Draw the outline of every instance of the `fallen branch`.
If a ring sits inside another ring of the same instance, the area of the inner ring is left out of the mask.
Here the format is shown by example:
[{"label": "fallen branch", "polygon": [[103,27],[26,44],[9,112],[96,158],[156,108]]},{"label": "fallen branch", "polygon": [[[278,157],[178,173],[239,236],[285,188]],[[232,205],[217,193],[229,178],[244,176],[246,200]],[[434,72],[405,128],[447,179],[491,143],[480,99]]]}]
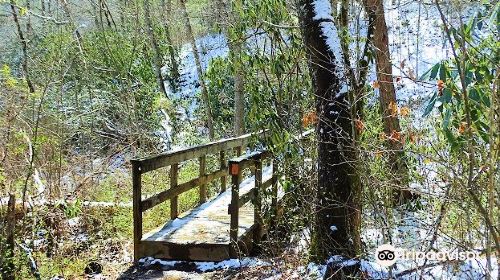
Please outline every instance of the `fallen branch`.
[{"label": "fallen branch", "polygon": [[446,260],[448,261],[444,261],[435,263],[428,264],[411,269],[407,270],[401,272],[396,274],[395,277],[396,279],[400,277],[402,277],[406,275],[411,274],[420,270],[424,270],[430,268],[441,265],[455,264],[461,262],[458,260]]}]

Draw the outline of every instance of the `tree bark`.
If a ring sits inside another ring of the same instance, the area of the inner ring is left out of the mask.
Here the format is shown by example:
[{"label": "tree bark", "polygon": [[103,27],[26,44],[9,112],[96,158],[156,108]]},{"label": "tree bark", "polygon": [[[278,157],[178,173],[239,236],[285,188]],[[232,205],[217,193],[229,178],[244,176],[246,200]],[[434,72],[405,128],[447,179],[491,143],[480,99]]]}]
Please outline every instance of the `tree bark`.
[{"label": "tree bark", "polygon": [[313,238],[311,246],[311,254],[315,261],[323,261],[332,255],[340,255],[344,257],[352,258],[356,256],[360,249],[361,244],[360,235],[360,221],[361,206],[359,202],[361,187],[359,178],[351,163],[357,161],[353,145],[351,114],[348,94],[343,88],[346,82],[342,76],[342,58],[337,55],[327,42],[332,40],[339,41],[333,22],[334,18],[316,15],[314,5],[330,6],[328,0],[302,0],[300,7],[304,7],[301,16],[301,23],[304,41],[308,57],[314,93],[316,97],[316,112],[319,119],[317,127],[318,149],[318,188],[316,206],[316,216],[313,228]]},{"label": "tree bark", "polygon": [[186,5],[186,0],[179,0],[180,5],[182,10],[186,30],[187,30],[190,43],[192,47],[199,79],[201,90],[202,99],[205,107],[205,112],[207,116],[207,125],[209,132],[209,136],[210,140],[214,140],[214,135],[213,118],[212,111],[210,106],[210,102],[206,85],[204,80],[200,57],[193,31],[191,25],[189,16],[187,12]]},{"label": "tree bark", "polygon": [[9,196],[5,224],[5,252],[3,249],[0,258],[0,268],[2,279],[9,280],[14,280],[15,278],[14,250],[15,244],[15,197],[12,193]]},{"label": "tree bark", "polygon": [[379,87],[379,99],[380,107],[388,148],[390,149],[389,156],[390,168],[394,172],[397,181],[401,182],[401,179],[406,177],[407,173],[407,168],[403,151],[403,144],[399,134],[401,130],[398,115],[397,108],[396,95],[393,81],[392,68],[388,40],[388,32],[384,13],[383,0],[365,0],[365,7],[368,15],[373,18],[373,42],[376,61],[377,76]]},{"label": "tree bark", "polygon": [[14,0],[10,0],[10,5],[14,22],[17,28],[18,36],[21,44],[23,56],[22,65],[22,67],[27,85],[30,93],[34,93],[35,92],[35,88],[31,80],[29,71],[28,62],[28,47],[27,40],[24,35],[24,33],[21,27],[16,8],[16,4]]},{"label": "tree bark", "polygon": [[158,83],[161,91],[164,96],[168,99],[168,95],[165,86],[161,71],[162,63],[162,56],[156,37],[154,33],[153,24],[151,19],[150,6],[150,0],[143,0],[144,16],[145,17],[146,31],[150,40],[150,43],[153,50],[153,62],[155,74]]},{"label": "tree bark", "polygon": [[65,14],[68,19],[70,23],[71,28],[73,29],[77,40],[79,50],[82,56],[82,61],[83,59],[84,64],[86,64],[84,57],[84,52],[83,39],[76,25],[69,7],[67,0],[60,0],[61,3]]},{"label": "tree bark", "polygon": [[244,132],[244,115],[245,111],[244,82],[244,76],[241,57],[242,53],[242,47],[241,42],[238,41],[242,39],[238,37],[237,41],[230,45],[231,49],[230,50],[234,57],[233,63],[234,65],[234,129],[234,136],[241,136]]},{"label": "tree bark", "polygon": [[229,56],[233,65],[234,73],[233,75],[234,79],[234,115],[233,132],[234,136],[241,136],[244,132],[244,118],[245,108],[244,85],[244,71],[242,61],[242,52],[243,46],[242,42],[244,35],[237,31],[239,29],[237,28],[230,29],[229,25],[237,25],[240,19],[238,18],[236,9],[242,5],[240,0],[236,1],[232,1],[232,5],[230,9],[224,0],[218,0],[218,5],[220,10],[221,18],[220,24],[225,35],[228,41],[228,46],[230,54]]}]

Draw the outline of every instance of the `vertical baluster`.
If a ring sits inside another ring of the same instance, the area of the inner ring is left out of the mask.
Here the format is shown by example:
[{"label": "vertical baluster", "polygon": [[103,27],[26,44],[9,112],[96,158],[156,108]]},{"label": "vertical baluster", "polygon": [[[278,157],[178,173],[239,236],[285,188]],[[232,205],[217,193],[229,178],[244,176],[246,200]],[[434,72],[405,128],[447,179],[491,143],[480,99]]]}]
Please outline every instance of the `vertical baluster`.
[{"label": "vertical baluster", "polygon": [[241,182],[242,176],[239,164],[237,163],[230,163],[230,174],[232,175],[231,198],[231,203],[229,207],[230,216],[230,258],[237,258],[238,235],[239,217],[239,187]]},{"label": "vertical baluster", "polygon": [[[206,155],[204,155],[199,158],[199,176],[200,178],[204,176],[205,175],[206,163]],[[206,202],[207,195],[207,191],[206,184],[202,184],[199,188],[200,204]]]},{"label": "vertical baluster", "polygon": [[242,153],[243,147],[241,146],[239,146],[235,148],[237,158],[238,157],[242,155]]},{"label": "vertical baluster", "polygon": [[276,171],[277,167],[274,160],[271,161],[272,175],[271,179],[272,181],[272,188],[271,209],[271,213],[272,217],[271,219],[271,223],[274,227],[277,221],[278,207],[278,195],[277,176]]},{"label": "vertical baluster", "polygon": [[263,221],[261,215],[261,207],[262,203],[261,199],[262,183],[263,178],[262,169],[262,158],[257,158],[255,165],[255,177],[254,200],[254,222],[257,226],[253,236],[255,244],[259,244],[261,240],[262,233],[263,227]]},{"label": "vertical baluster", "polygon": [[141,170],[139,162],[132,161],[133,193],[133,217],[134,247],[134,261],[137,262],[142,255],[142,252],[140,252],[140,244],[142,237],[142,224],[141,189]]},{"label": "vertical baluster", "polygon": [[[221,151],[220,154],[220,169],[223,170],[227,170],[227,165],[225,157],[225,151]],[[222,176],[221,179],[221,187],[220,191],[221,193],[225,191],[226,191],[227,182],[227,178],[226,176]]]},{"label": "vertical baluster", "polygon": [[[178,163],[176,163],[171,165],[170,170],[170,188],[173,189],[177,187],[178,183]],[[178,209],[178,196],[175,196],[171,198],[170,203],[170,216],[172,220],[178,217],[179,212]]]}]

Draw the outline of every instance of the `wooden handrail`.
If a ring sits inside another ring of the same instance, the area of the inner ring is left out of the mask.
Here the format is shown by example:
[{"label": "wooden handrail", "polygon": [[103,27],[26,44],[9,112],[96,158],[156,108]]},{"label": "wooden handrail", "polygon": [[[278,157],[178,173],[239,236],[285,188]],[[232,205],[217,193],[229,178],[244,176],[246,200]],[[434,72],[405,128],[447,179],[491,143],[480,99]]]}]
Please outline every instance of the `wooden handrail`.
[{"label": "wooden handrail", "polygon": [[149,172],[167,166],[203,156],[209,154],[213,154],[239,147],[246,146],[249,142],[252,136],[259,136],[262,132],[253,134],[247,134],[237,137],[230,138],[217,141],[180,150],[169,152],[154,156],[136,159],[132,159],[131,162],[136,162],[140,168],[139,172],[144,173]]}]

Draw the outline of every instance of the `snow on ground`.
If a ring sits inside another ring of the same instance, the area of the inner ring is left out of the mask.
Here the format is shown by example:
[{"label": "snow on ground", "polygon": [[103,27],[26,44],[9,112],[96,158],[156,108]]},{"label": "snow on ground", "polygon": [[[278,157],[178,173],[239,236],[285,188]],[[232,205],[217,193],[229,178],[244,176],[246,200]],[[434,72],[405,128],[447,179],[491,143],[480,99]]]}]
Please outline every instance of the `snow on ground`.
[{"label": "snow on ground", "polygon": [[[416,99],[427,98],[431,92],[435,91],[436,87],[432,84],[416,83],[412,80],[418,79],[430,68],[441,61],[450,58],[451,54],[451,49],[446,39],[439,13],[435,5],[424,4],[420,1],[410,1],[404,4],[393,6],[386,6],[386,13],[385,15],[389,32],[391,56],[393,64],[393,75],[402,77],[401,81],[397,85],[397,98],[401,101],[408,101]],[[464,9],[461,13],[465,21],[478,10],[472,6]],[[457,14],[447,13],[447,9],[443,7],[447,16],[451,22],[456,22],[453,18]]]},{"label": "snow on ground", "polygon": [[[195,97],[200,88],[199,77],[197,72],[193,50],[190,44],[186,44],[181,48],[180,55],[180,88],[175,92],[170,91],[170,95],[176,98],[185,100],[188,99],[190,104],[187,109],[188,117],[192,118],[192,114],[198,105]],[[221,34],[210,34],[197,39],[196,42],[197,47],[201,61],[202,70],[206,71],[212,59],[219,57],[226,57],[229,51],[225,37]]]},{"label": "snow on ground", "polygon": [[169,270],[181,266],[188,264],[194,270],[201,272],[205,272],[217,270],[238,269],[248,267],[255,267],[270,266],[270,263],[264,261],[256,258],[250,258],[232,259],[226,260],[219,262],[197,262],[175,261],[170,261],[155,259],[151,257],[147,257],[139,260],[139,265],[147,268],[148,267],[153,266],[158,267],[163,270]]},{"label": "snow on ground", "polygon": [[[365,260],[361,260],[361,270],[367,279],[390,279],[411,280],[415,279],[432,280],[438,279],[445,280],[472,280],[485,279],[486,271],[486,259],[472,260],[468,260],[460,264],[443,264],[436,265],[431,262],[428,263],[429,267],[426,269],[415,271],[409,271],[416,266],[409,261],[403,262],[397,262],[395,266],[390,268],[384,267],[372,261]],[[305,271],[298,267],[298,269],[306,279],[323,279],[327,266],[313,263],[309,263]],[[344,260],[340,262],[342,266],[350,266],[360,263],[356,260]],[[499,275],[499,270],[496,264],[496,259],[492,259],[495,266],[492,275],[492,279],[497,279]],[[336,255],[330,258],[329,263],[337,261]]]}]

